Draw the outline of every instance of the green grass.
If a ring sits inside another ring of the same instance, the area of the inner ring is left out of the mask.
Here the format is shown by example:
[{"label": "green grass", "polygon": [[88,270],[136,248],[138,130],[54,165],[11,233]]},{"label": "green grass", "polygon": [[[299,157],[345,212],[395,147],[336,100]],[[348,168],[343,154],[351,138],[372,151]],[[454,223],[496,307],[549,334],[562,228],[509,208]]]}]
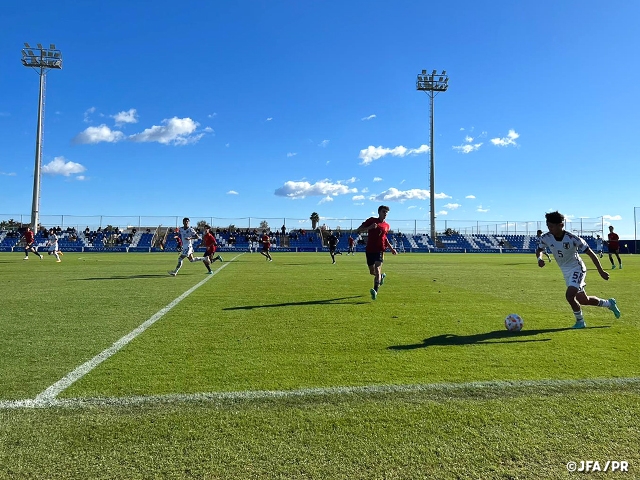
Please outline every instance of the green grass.
[{"label": "green grass", "polygon": [[[574,318],[564,296],[564,279],[555,263],[538,269],[533,255],[429,254],[387,255],[384,270],[389,275],[375,303],[368,294],[372,282],[363,255],[339,257],[333,266],[328,254],[275,254],[271,264],[259,255],[223,253],[227,265],[131,343],[61,393],[60,399],[108,398],[107,404],[92,402],[65,407],[0,409],[0,478],[571,478],[564,466],[570,460],[627,460],[637,477],[640,466],[640,381],[613,380],[640,377],[640,358],[637,354],[640,260],[626,256],[623,270],[613,270],[607,283],[590,267],[586,292],[602,298],[616,297],[623,316],[617,321],[608,309],[584,307],[587,330],[571,331]],[[175,265],[175,254],[68,254],[57,265],[52,258],[23,260],[20,254],[0,254],[2,313],[0,320],[0,401],[29,400],[128,333],[204,278],[204,265],[186,263],[176,279],[165,273]],[[383,385],[465,384],[489,381],[484,387],[395,391],[353,390],[349,393],[313,392],[305,389]],[[298,396],[234,396],[195,400],[187,394],[251,391],[307,391]],[[504,331],[503,318],[514,311],[526,320],[519,335]],[[145,404],[126,404],[117,398],[150,397]],[[602,383],[570,382],[583,379],[610,379]],[[510,388],[496,382],[515,381]]]}]

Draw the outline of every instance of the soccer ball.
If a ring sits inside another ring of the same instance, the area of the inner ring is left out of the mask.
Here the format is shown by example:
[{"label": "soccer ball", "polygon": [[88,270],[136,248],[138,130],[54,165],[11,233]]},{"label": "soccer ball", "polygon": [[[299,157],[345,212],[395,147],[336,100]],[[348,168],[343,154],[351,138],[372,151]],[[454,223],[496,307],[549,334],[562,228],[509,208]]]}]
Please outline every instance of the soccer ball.
[{"label": "soccer ball", "polygon": [[509,314],[505,319],[505,326],[508,331],[512,332],[516,332],[520,331],[523,327],[523,319],[517,314]]}]

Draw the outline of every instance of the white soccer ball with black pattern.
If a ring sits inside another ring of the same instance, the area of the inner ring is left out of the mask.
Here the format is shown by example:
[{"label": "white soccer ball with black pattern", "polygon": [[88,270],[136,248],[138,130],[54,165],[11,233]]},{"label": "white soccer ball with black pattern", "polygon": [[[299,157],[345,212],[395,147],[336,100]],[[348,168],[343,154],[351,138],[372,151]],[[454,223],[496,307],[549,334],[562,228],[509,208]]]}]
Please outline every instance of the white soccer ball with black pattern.
[{"label": "white soccer ball with black pattern", "polygon": [[509,314],[505,319],[505,326],[508,331],[512,332],[516,332],[520,331],[523,327],[523,319],[517,314]]}]

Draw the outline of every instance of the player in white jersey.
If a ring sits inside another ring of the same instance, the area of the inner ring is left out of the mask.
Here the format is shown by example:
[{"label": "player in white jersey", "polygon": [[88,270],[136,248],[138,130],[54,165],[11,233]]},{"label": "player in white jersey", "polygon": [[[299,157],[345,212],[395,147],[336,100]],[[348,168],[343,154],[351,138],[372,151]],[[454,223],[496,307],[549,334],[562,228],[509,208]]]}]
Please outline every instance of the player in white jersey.
[{"label": "player in white jersey", "polygon": [[48,255],[55,255],[56,259],[56,262],[61,263],[60,255],[63,253],[59,251],[58,240],[55,229],[52,228],[49,233],[47,242],[48,248]]},{"label": "player in white jersey", "polygon": [[596,254],[598,254],[599,258],[603,258],[603,239],[599,236],[601,235],[597,235],[596,240]]},{"label": "player in white jersey", "polygon": [[180,237],[182,241],[182,248],[176,268],[174,270],[167,272],[172,276],[176,276],[182,266],[184,258],[188,258],[190,262],[204,261],[208,264],[208,260],[203,257],[193,257],[193,241],[200,239],[200,237],[195,229],[189,226],[190,219],[186,217],[183,220],[183,226],[178,229],[177,233]]},{"label": "player in white jersey", "polygon": [[551,257],[550,257],[546,247],[541,247],[541,242],[542,230],[537,230],[537,233],[533,240],[534,241],[536,245],[536,249],[541,248],[543,249],[543,253],[546,255],[548,262],[551,262]]},{"label": "player in white jersey", "polygon": [[616,318],[620,318],[620,311],[614,298],[606,300],[586,295],[585,288],[586,267],[579,253],[584,253],[588,255],[596,267],[601,277],[605,280],[609,280],[609,275],[602,267],[597,256],[583,239],[564,230],[564,215],[557,212],[546,213],[546,221],[549,232],[540,237],[540,244],[536,251],[537,258],[539,267],[544,267],[546,263],[541,256],[545,248],[549,248],[562,272],[567,286],[566,299],[572,308],[576,321],[573,327],[577,329],[586,327],[582,311],[581,305],[588,305],[608,308],[613,312]]}]

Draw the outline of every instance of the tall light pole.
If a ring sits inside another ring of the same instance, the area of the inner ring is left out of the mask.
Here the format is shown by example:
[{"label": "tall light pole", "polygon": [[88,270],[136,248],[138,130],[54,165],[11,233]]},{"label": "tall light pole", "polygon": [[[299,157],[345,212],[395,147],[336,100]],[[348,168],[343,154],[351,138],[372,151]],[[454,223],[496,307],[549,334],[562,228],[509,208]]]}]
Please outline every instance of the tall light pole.
[{"label": "tall light pole", "polygon": [[422,70],[421,74],[417,75],[416,90],[425,91],[430,99],[430,224],[431,239],[435,243],[436,236],[435,213],[435,180],[434,141],[434,97],[440,92],[446,91],[448,87],[448,77],[444,69],[441,74],[437,74],[435,69],[429,75],[426,70]]},{"label": "tall light pole", "polygon": [[44,48],[39,42],[36,48],[31,47],[28,43],[24,43],[25,48],[22,49],[22,65],[33,68],[39,72],[39,95],[35,157],[34,180],[31,221],[31,228],[36,233],[39,223],[39,209],[41,166],[42,131],[44,104],[45,80],[45,75],[49,69],[62,69],[62,56],[60,51],[56,49],[55,44],[50,44],[50,48]]}]

